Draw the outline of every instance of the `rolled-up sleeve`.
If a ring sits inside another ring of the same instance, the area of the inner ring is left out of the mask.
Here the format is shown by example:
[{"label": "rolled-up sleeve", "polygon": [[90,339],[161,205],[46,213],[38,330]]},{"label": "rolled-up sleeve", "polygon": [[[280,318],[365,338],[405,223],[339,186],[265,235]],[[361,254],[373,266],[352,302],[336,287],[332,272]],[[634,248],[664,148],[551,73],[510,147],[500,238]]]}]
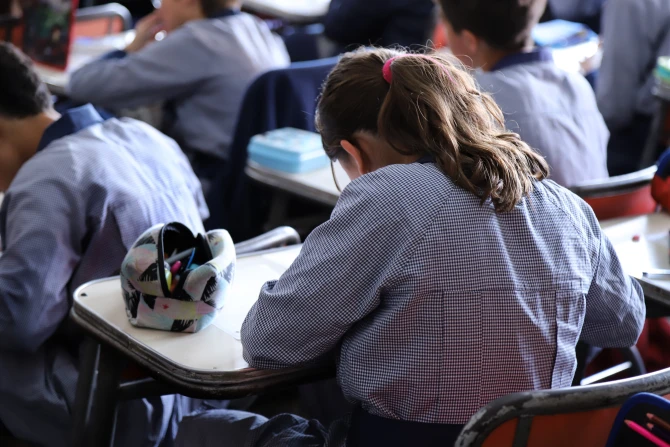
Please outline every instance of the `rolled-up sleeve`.
[{"label": "rolled-up sleeve", "polygon": [[80,199],[69,192],[65,184],[53,180],[45,181],[35,180],[30,188],[14,187],[3,205],[6,209],[4,251],[0,259],[0,350],[10,351],[33,352],[52,336],[66,317],[69,310],[68,287],[71,276],[81,257],[81,244],[85,235],[80,223],[84,222],[77,205]]},{"label": "rolled-up sleeve", "polygon": [[612,347],[629,347],[636,344],[644,325],[646,310],[642,288],[636,280],[625,274],[617,255],[610,241],[604,234],[600,234],[600,250],[595,270],[595,274],[586,298],[586,314],[581,339],[591,345],[605,348]]}]

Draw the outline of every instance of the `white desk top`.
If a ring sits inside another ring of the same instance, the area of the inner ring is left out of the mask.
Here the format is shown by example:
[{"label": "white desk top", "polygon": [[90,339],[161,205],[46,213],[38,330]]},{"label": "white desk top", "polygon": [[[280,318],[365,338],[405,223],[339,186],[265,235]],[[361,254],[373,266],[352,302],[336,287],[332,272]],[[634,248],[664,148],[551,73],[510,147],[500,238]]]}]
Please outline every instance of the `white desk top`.
[{"label": "white desk top", "polygon": [[231,294],[215,323],[195,334],[186,334],[138,328],[131,325],[127,319],[119,278],[111,278],[84,285],[75,292],[75,313],[89,313],[106,323],[104,332],[131,351],[138,347],[148,350],[172,365],[178,365],[190,372],[196,371],[202,373],[222,373],[239,371],[249,367],[242,357],[242,346],[239,340],[239,332],[244,318],[257,299],[262,285],[269,280],[278,279],[298,255],[301,245],[270,251],[257,255],[238,257],[235,278]]},{"label": "white desk top", "polygon": [[243,0],[243,6],[247,9],[256,13],[279,18],[292,22],[306,23],[307,22],[316,22],[327,13],[331,0]]},{"label": "white desk top", "polygon": [[66,71],[61,71],[41,65],[36,65],[36,69],[41,78],[47,85],[52,93],[58,95],[64,95],[69,79],[69,74],[80,68],[84,65],[98,58],[108,52],[118,49],[123,49],[134,38],[134,31],[129,31],[124,33],[98,38],[81,38],[76,40],[73,45],[69,56],[68,65]]},{"label": "white desk top", "polygon": [[647,296],[670,304],[670,280],[663,280],[642,278],[642,272],[652,269],[670,269],[670,215],[666,213],[657,213],[642,216],[609,220],[602,222],[601,226],[613,244],[625,271],[640,281]]},{"label": "white desk top", "polygon": [[[335,185],[330,167],[314,171],[301,174],[292,174],[270,169],[253,162],[249,161],[245,171],[249,177],[259,182],[278,189],[310,199],[329,206],[333,206],[336,204],[340,194]],[[344,188],[349,182],[348,176],[337,162],[335,165],[335,172],[341,188]]]}]

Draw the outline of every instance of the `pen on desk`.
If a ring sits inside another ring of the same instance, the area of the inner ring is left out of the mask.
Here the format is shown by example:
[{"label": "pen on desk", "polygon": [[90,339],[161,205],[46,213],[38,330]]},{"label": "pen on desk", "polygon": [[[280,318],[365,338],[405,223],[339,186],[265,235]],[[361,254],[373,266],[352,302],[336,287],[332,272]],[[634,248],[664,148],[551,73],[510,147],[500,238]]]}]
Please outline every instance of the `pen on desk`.
[{"label": "pen on desk", "polygon": [[655,445],[661,447],[670,447],[670,445],[651,433],[650,432],[634,422],[629,420],[625,420],[624,423],[631,429],[637,433],[642,436]]},{"label": "pen on desk", "polygon": [[652,270],[646,271],[642,273],[643,278],[652,279],[670,279],[670,270],[668,269],[656,269]]}]

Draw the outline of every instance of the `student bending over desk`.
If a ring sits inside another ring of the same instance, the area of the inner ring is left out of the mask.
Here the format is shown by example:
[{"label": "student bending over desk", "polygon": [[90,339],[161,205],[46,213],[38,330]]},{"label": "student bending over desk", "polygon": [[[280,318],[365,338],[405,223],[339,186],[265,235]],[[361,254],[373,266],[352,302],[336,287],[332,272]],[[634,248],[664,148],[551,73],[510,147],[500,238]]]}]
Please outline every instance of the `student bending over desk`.
[{"label": "student bending over desk", "polygon": [[515,135],[505,130],[503,115],[490,96],[479,92],[472,77],[443,56],[407,55],[386,49],[346,54],[326,82],[316,118],[328,156],[340,162],[352,181],[343,191],[330,219],[309,235],[296,261],[279,280],[265,285],[241,328],[246,361],[256,368],[281,368],[319,361],[333,353],[338,357],[338,381],[346,397],[358,406],[351,418],[328,429],[287,414],[271,419],[223,410],[184,420],[177,437],[178,445],[208,445],[205,438],[229,440],[234,445],[323,445],[339,445],[347,435],[349,445],[412,445],[445,447],[455,438],[464,423],[484,404],[508,393],[570,386],[576,365],[575,348],[578,338],[599,347],[634,345],[641,331],[646,314],[640,285],[625,274],[610,242],[604,235],[589,205],[549,179],[547,163]]},{"label": "student bending over desk", "polygon": [[565,71],[555,64],[550,49],[533,49],[531,32],[545,9],[547,0],[440,0],[446,24],[449,43],[454,54],[467,64],[480,68],[474,73],[482,89],[492,94],[504,114],[508,130],[519,133],[522,140],[546,158],[551,168],[552,179],[563,186],[570,187],[592,180],[608,177],[607,164],[607,148],[609,133],[597,106],[593,90],[582,75]]},{"label": "student bending over desk", "polygon": [[[208,215],[200,186],[185,157],[175,142],[144,123],[128,119],[103,121],[91,105],[71,110],[62,116],[53,110],[49,91],[40,81],[28,58],[9,44],[1,43],[0,51],[0,189],[6,193],[0,211],[0,235],[3,247],[0,259],[0,424],[15,437],[47,447],[71,446],[71,417],[78,375],[78,352],[81,339],[67,323],[73,291],[83,283],[116,274],[129,248],[146,229],[158,223],[181,221],[195,231],[203,232],[202,219]],[[175,424],[190,404],[182,397],[167,396],[130,402],[120,408],[116,444],[123,447],[172,445]]]},{"label": "student bending over desk", "polygon": [[[132,108],[151,105],[165,101],[162,130],[177,140],[187,154],[198,177],[206,189],[212,178],[222,172],[221,162],[227,160],[239,109],[247,87],[257,75],[268,70],[289,65],[289,59],[285,46],[279,37],[272,34],[264,22],[239,10],[240,0],[163,0],[161,9],[139,22],[135,41],[123,51],[113,52],[106,57],[81,68],[71,76],[68,92],[74,101],[89,102],[111,109]],[[160,42],[154,42],[156,34],[164,28],[170,33]]]}]

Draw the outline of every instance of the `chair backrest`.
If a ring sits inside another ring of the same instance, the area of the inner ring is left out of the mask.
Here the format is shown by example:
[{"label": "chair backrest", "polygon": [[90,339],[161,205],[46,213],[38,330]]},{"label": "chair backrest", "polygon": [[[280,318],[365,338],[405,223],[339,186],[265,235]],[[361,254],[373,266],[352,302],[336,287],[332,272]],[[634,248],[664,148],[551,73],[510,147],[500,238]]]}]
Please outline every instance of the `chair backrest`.
[{"label": "chair backrest", "polygon": [[[315,131],[314,119],[317,99],[321,86],[329,73],[337,62],[338,57],[314,61],[293,63],[287,68],[270,71],[258,77],[247,90],[241,108],[224,175],[220,176],[212,187],[207,204],[222,203],[222,206],[210,206],[211,217],[207,222],[208,228],[226,228],[233,232],[232,224],[245,225],[239,218],[239,211],[246,200],[244,193],[246,182],[244,171],[247,160],[247,146],[253,136],[272,130],[287,127]],[[231,215],[235,221],[230,221]]]},{"label": "chair backrest", "polygon": [[593,209],[599,220],[646,214],[656,211],[657,205],[651,195],[651,182],[656,171],[656,165],[651,167],[632,173],[592,182],[570,188],[573,192],[585,200]]},{"label": "chair backrest", "polygon": [[670,368],[634,378],[602,384],[554,390],[525,392],[509,395],[495,400],[477,412],[465,426],[455,444],[456,447],[557,447],[561,446],[580,447],[605,447],[614,420],[619,409],[628,398],[642,391],[664,396],[670,396]]},{"label": "chair backrest", "polygon": [[73,30],[74,37],[100,37],[112,34],[117,34],[132,28],[132,18],[129,10],[125,7],[117,3],[107,4],[78,9],[76,12],[76,18]]},{"label": "chair backrest", "polygon": [[7,14],[9,15],[0,15],[0,41],[4,41],[11,42],[14,40],[14,32],[17,28],[20,22],[20,18]]}]

